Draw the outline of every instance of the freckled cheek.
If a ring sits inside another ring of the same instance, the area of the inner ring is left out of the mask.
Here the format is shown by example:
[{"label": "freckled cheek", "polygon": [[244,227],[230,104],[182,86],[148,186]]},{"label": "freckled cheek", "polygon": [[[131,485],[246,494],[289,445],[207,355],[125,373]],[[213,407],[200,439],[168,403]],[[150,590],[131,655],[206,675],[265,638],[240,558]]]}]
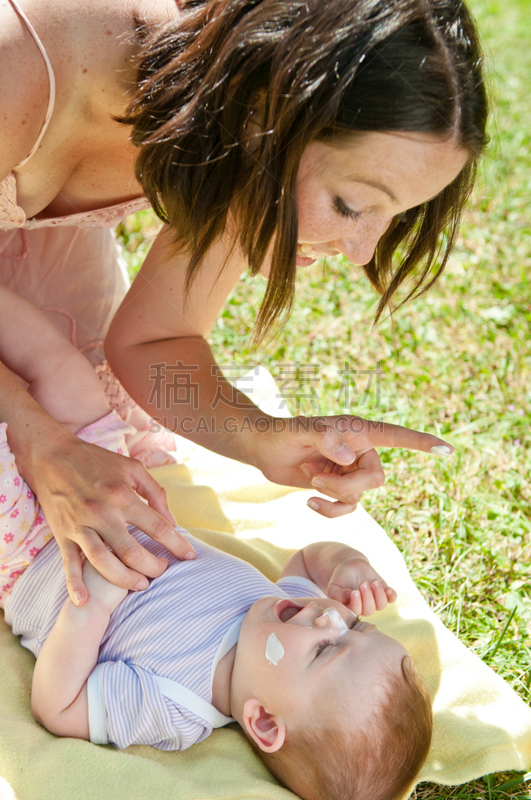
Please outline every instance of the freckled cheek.
[{"label": "freckled cheek", "polygon": [[302,242],[327,242],[332,241],[340,236],[342,230],[340,222],[331,218],[330,210],[322,204],[317,204],[309,198],[301,197],[299,201],[298,210],[298,239]]}]

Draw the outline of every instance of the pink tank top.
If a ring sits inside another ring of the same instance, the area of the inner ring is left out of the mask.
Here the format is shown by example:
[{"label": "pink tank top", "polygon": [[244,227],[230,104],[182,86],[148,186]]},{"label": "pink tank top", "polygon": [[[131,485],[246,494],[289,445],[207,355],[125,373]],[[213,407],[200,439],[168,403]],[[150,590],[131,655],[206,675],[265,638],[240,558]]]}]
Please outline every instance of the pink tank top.
[{"label": "pink tank top", "polygon": [[[127,215],[149,208],[149,201],[143,196],[129,201],[98,209],[53,218],[27,219],[24,211],[18,204],[16,178],[13,171],[0,182],[0,230],[19,228],[30,229],[51,226],[76,226],[88,228],[114,227]],[[49,58],[43,45],[34,28],[15,0],[9,1],[30,32],[46,64],[49,78],[49,100],[45,119],[37,140],[28,156],[16,166],[16,170],[27,163],[37,150],[45,134],[53,112],[55,101],[55,75]]]}]

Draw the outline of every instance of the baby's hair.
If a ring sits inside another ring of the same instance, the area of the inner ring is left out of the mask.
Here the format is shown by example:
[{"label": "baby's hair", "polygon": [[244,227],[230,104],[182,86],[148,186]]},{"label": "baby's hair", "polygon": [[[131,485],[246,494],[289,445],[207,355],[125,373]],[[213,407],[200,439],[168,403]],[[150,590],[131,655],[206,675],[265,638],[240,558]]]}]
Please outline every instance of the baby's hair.
[{"label": "baby's hair", "polygon": [[274,776],[283,784],[306,800],[394,800],[413,784],[427,756],[431,740],[433,721],[431,697],[426,683],[417,671],[411,658],[405,655],[399,673],[390,673],[382,699],[375,698],[375,704],[368,718],[364,716],[352,729],[306,726],[295,732],[289,731],[283,746],[276,753],[263,753],[250,738],[249,740],[254,749]]}]

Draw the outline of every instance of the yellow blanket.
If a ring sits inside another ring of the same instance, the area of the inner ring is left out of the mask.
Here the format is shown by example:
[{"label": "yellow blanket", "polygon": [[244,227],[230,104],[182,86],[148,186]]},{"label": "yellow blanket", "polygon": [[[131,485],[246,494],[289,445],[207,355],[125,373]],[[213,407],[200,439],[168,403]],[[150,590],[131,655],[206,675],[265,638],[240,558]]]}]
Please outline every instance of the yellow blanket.
[{"label": "yellow blanket", "polygon": [[[399,592],[399,602],[372,618],[385,630],[403,642],[428,681],[435,698],[435,728],[433,746],[420,778],[445,784],[461,783],[491,772],[531,768],[531,709],[493,672],[455,638],[433,614],[416,589],[398,551],[377,523],[360,507],[354,515],[330,521],[321,518],[304,506],[308,493],[268,484],[259,472],[194,447],[184,465],[159,468],[153,473],[169,492],[172,510],[180,523],[197,537],[249,561],[274,580],[291,551],[306,543],[326,539],[346,542],[366,552],[376,567]],[[295,796],[278,785],[255,756],[235,724],[216,731],[207,740],[182,753],[159,752],[155,748],[134,746],[122,752],[83,741],[55,738],[32,720],[29,704],[33,656],[21,647],[2,618],[0,626],[0,799],[39,800],[146,800],[222,800],[287,800]]]}]

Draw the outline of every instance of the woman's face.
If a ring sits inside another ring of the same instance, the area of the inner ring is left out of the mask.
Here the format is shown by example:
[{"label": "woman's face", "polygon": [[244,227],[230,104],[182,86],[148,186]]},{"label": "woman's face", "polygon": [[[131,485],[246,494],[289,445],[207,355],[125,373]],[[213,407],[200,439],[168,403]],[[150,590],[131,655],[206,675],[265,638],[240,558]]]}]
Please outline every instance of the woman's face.
[{"label": "woman's face", "polygon": [[424,203],[437,195],[457,177],[469,158],[468,152],[450,140],[442,140],[434,135],[414,132],[380,133],[375,132],[354,136],[349,143],[334,146],[315,141],[306,148],[301,159],[297,182],[297,195],[299,222],[297,266],[304,267],[325,256],[344,254],[354,265],[365,265],[371,260],[378,242],[396,215]]}]

